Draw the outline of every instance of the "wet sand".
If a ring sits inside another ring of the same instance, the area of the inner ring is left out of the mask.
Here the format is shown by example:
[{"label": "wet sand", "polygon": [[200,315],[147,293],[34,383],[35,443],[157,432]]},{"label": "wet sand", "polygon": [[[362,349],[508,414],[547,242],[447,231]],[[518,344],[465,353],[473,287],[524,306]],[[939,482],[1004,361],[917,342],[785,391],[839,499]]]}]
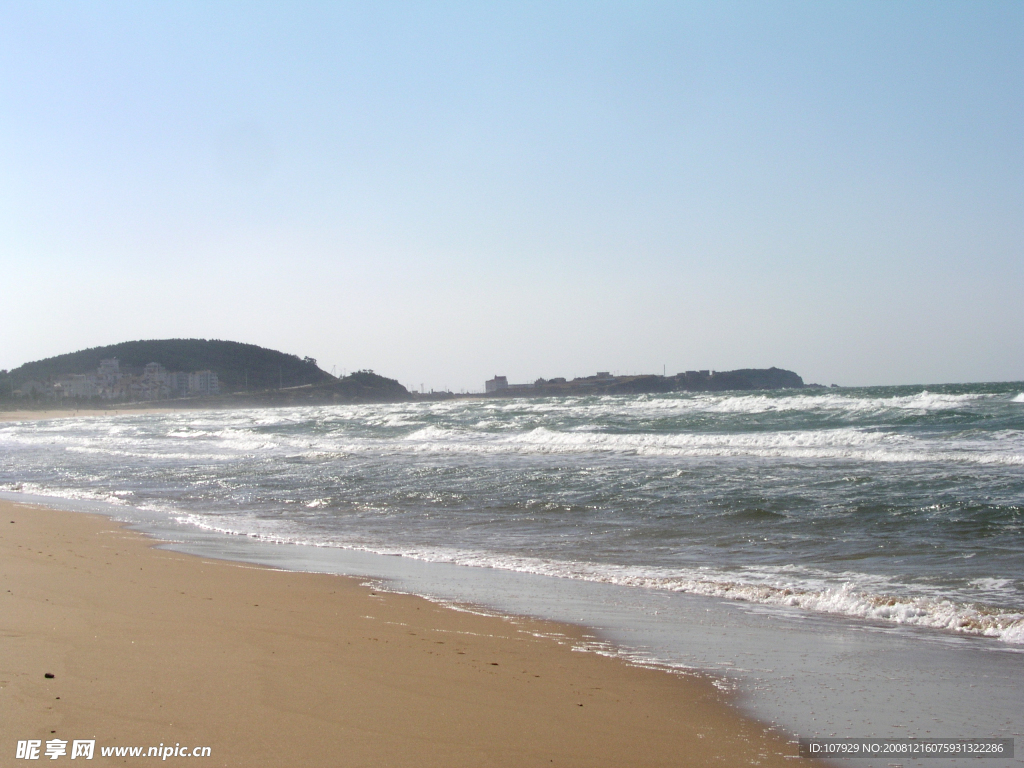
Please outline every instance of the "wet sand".
[{"label": "wet sand", "polygon": [[[417,597],[377,592],[352,578],[282,571],[190,556],[156,548],[152,540],[100,517],[0,501],[0,721],[0,764],[13,762],[17,740],[52,739],[96,741],[95,764],[131,763],[131,758],[102,758],[101,746],[209,745],[212,757],[197,759],[203,766],[588,766],[793,765],[796,747],[736,712],[709,680],[630,666],[620,660],[571,650],[579,628],[528,619],[485,616],[441,606]],[[168,757],[170,764],[196,758]]]}]

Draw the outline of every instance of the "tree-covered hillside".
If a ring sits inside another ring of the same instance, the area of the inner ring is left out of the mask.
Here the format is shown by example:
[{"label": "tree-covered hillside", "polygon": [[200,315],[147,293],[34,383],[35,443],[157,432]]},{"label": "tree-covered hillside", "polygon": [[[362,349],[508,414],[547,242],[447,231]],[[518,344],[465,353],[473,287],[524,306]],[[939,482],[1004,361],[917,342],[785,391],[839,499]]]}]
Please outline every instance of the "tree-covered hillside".
[{"label": "tree-covered hillside", "polygon": [[166,339],[128,342],[83,350],[25,364],[9,372],[9,376],[14,389],[29,380],[46,382],[65,375],[94,373],[103,359],[117,358],[123,372],[140,372],[147,363],[158,362],[169,371],[191,372],[209,369],[218,375],[222,392],[254,391],[332,382],[335,378],[318,368],[315,360],[252,345],[230,341],[195,339]]},{"label": "tree-covered hillside", "polygon": [[354,372],[343,378],[333,379],[327,383],[228,395],[217,399],[222,403],[235,407],[262,406],[291,406],[359,402],[397,402],[409,400],[412,396],[405,387],[395,380],[381,376],[368,370]]}]

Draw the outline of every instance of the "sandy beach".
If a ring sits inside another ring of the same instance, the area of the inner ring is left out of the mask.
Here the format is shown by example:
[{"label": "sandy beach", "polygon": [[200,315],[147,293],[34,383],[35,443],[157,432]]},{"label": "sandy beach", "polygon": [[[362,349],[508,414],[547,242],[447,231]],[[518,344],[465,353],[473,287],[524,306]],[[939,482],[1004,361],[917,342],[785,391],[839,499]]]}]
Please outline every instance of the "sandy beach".
[{"label": "sandy beach", "polygon": [[595,766],[790,765],[793,746],[736,713],[710,681],[628,666],[619,660],[571,650],[574,627],[458,611],[412,596],[381,593],[350,578],[287,572],[195,557],[155,548],[154,542],[103,517],[0,501],[1,598],[0,711],[4,726],[2,764],[12,764],[18,740],[38,739],[95,740],[98,764],[134,762],[131,758],[100,757],[101,746],[209,745],[212,754],[202,764],[233,766],[323,765],[342,766],[514,766],[545,765]]}]

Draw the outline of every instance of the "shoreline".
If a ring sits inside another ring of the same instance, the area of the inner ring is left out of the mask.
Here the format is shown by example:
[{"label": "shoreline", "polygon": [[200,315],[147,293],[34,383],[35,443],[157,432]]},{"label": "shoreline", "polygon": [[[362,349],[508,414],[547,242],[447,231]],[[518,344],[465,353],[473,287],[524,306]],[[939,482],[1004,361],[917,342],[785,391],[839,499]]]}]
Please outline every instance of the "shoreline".
[{"label": "shoreline", "polygon": [[706,765],[787,765],[796,755],[795,745],[739,713],[710,679],[642,668],[596,654],[574,652],[570,641],[584,635],[580,627],[521,617],[498,617],[457,610],[415,596],[375,591],[354,577],[284,571],[158,549],[159,542],[102,516],[0,500],[4,653],[0,659],[0,709],[9,725],[0,751],[14,750],[19,739],[96,739],[97,747],[173,743],[211,746],[210,765]]},{"label": "shoreline", "polygon": [[[255,526],[223,523],[205,514],[207,506],[182,503],[160,483],[138,482],[131,473],[167,451],[144,440],[187,424],[205,434],[222,422],[231,425],[224,437],[229,447],[256,422],[289,425],[293,414],[242,416],[240,423],[231,412],[195,411],[165,415],[84,419],[2,425],[11,435],[9,465],[0,499],[75,513],[97,513],[112,526],[123,525],[157,547],[244,568],[267,567],[281,571],[348,576],[394,593],[421,596],[437,605],[482,612],[515,623],[517,617],[531,617],[556,628],[549,639],[644,667],[708,675],[724,692],[733,710],[786,737],[1020,737],[1024,729],[1018,705],[1024,679],[1022,648],[986,638],[861,617],[853,617],[634,585],[523,569],[512,563],[447,558],[387,545],[363,548],[356,539],[309,536],[303,527],[283,529],[283,537]],[[103,453],[126,455],[124,466],[101,464],[98,482],[74,482],[76,472],[88,481],[95,465],[73,451],[96,446]],[[278,505],[310,500],[324,494],[306,492],[297,475]],[[199,444],[189,455],[229,458],[238,451],[221,452]],[[118,447],[116,434],[143,437],[142,446]],[[264,506],[263,513],[288,515],[289,506]],[[936,768],[957,760],[928,760]],[[391,530],[401,543],[402,528]],[[60,477],[71,471],[70,484]]]}]

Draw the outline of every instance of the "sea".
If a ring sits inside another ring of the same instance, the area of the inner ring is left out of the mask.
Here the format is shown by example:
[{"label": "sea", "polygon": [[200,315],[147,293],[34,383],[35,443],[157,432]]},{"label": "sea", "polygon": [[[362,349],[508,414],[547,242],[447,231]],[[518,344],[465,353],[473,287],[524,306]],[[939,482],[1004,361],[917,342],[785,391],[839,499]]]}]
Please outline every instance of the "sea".
[{"label": "sea", "polygon": [[848,765],[1023,765],[1024,757],[1024,382],[988,384],[528,398],[467,398],[442,401],[158,413],[102,412],[89,418],[0,423],[0,492],[5,498],[107,513],[188,552],[295,569],[360,575],[381,588],[414,593],[467,610],[536,616],[588,627],[579,651],[607,654],[685,674],[708,674],[746,711],[791,737],[1016,738],[1016,757],[848,760]]}]

